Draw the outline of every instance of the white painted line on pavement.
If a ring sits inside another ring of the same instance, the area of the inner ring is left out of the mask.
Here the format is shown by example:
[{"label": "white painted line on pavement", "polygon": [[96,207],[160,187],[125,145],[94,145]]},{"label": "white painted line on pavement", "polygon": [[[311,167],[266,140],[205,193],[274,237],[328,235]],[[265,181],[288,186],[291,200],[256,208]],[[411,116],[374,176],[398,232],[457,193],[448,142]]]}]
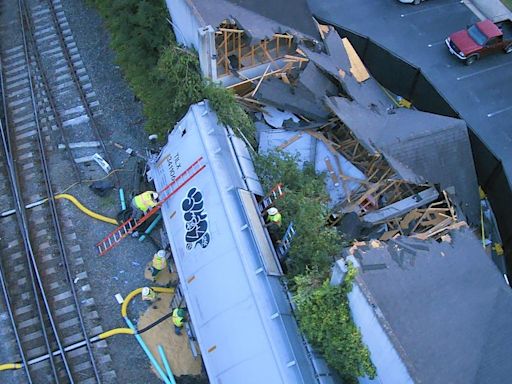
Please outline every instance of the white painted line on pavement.
[{"label": "white painted line on pavement", "polygon": [[477,71],[474,72],[466,75],[461,76],[456,78],[458,81],[461,80],[463,80],[471,77],[476,76],[483,73],[491,71],[495,69],[501,68],[512,64],[512,60],[508,62],[498,65]]},{"label": "white painted line on pavement", "polygon": [[490,118],[496,115],[507,111],[512,109],[512,106],[511,106],[504,108],[491,113],[487,114],[487,117]]}]

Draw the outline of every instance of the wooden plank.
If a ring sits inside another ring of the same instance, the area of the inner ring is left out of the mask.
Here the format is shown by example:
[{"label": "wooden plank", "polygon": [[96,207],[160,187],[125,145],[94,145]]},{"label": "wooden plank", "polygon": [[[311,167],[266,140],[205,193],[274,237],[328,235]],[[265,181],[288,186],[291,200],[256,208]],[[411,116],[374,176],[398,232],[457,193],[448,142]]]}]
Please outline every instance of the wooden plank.
[{"label": "wooden plank", "polygon": [[386,241],[392,238],[399,233],[399,230],[392,230],[385,232],[379,239],[379,240],[384,241]]},{"label": "wooden plank", "polygon": [[304,132],[299,132],[301,133],[296,134],[286,141],[278,146],[277,149],[281,149],[281,150],[287,147],[302,137],[303,133]]},{"label": "wooden plank", "polygon": [[272,57],[268,51],[266,45],[267,45],[267,41],[265,40],[263,46],[260,42],[260,48],[263,50],[264,54],[275,67],[276,68],[278,68],[277,62],[276,64],[273,57],[272,59]]},{"label": "wooden plank", "polygon": [[339,180],[336,173],[335,172],[329,158],[327,156],[324,160],[328,170],[328,172],[335,186],[338,186],[339,184]]},{"label": "wooden plank", "polygon": [[219,28],[218,30],[222,32],[238,33],[240,34],[244,32],[244,30],[235,29],[225,28]]},{"label": "wooden plank", "polygon": [[416,234],[411,237],[417,238],[421,240],[425,240],[429,238],[439,234],[446,231],[458,229],[468,226],[466,222],[464,221],[457,222],[453,224],[449,225],[452,221],[452,218],[446,218],[443,222],[438,224],[437,226],[432,228],[428,231],[420,234]]},{"label": "wooden plank", "polygon": [[422,217],[422,213],[417,210],[413,210],[413,211],[408,212],[400,222],[400,227],[404,229],[407,229],[412,221],[416,220]]},{"label": "wooden plank", "polygon": [[343,38],[342,41],[345,49],[348,55],[351,65],[350,71],[357,81],[361,83],[369,78],[370,76],[364,65],[351,44],[347,38]]},{"label": "wooden plank", "polygon": [[252,92],[251,95],[251,97],[255,97],[254,96],[259,88],[262,82],[270,67],[270,63],[266,68],[263,74],[259,80],[256,87],[255,88]]},{"label": "wooden plank", "polygon": [[285,56],[284,54],[284,58],[294,61],[308,62],[309,60],[309,59],[297,56],[290,55],[286,54]]},{"label": "wooden plank", "polygon": [[[248,78],[248,79],[243,81],[226,87],[227,89],[232,88],[251,82],[251,83],[255,81],[260,79],[263,75],[260,75],[252,78]],[[270,75],[278,73],[284,70],[284,68],[276,70],[269,72],[264,76],[266,77],[270,76]]]}]

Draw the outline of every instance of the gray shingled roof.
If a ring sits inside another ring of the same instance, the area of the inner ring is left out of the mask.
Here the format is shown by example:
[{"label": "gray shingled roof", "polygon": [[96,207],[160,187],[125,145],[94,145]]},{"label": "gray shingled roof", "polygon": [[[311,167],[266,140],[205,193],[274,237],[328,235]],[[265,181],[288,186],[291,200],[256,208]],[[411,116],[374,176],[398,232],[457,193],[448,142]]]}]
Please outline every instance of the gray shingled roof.
[{"label": "gray shingled roof", "polygon": [[308,6],[306,0],[281,0],[277,1],[265,0],[188,0],[193,5],[201,17],[202,23],[216,27],[224,20],[231,18],[235,20],[241,28],[245,29],[248,34],[255,39],[262,39],[266,37],[270,37],[274,33],[299,33],[310,38],[320,40],[319,34]]},{"label": "gray shingled roof", "polygon": [[437,384],[458,383],[509,383],[512,376],[512,365],[509,360],[512,355],[512,292],[493,263],[483,251],[480,243],[470,231],[466,229],[452,234],[452,243],[423,242],[409,239],[392,241],[380,248],[356,251],[356,256],[362,264],[362,271],[355,279],[371,303],[376,305],[376,312],[382,311],[383,324],[389,325],[387,331],[415,381],[419,383]]}]

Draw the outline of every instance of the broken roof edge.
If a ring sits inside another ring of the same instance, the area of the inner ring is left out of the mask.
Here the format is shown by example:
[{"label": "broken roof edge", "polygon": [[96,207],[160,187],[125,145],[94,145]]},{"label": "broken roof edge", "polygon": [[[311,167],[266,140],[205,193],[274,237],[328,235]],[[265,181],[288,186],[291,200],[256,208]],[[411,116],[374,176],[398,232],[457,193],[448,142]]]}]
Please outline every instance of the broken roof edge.
[{"label": "broken roof edge", "polygon": [[[277,20],[268,17],[240,4],[234,4],[233,2],[224,0],[218,0],[215,9],[209,8],[203,4],[204,10],[197,0],[185,0],[190,7],[200,23],[202,27],[212,27],[216,32],[224,21],[234,22],[241,30],[245,32],[251,41],[251,45],[258,39],[263,40],[272,38],[274,34],[283,34],[287,33],[301,40],[309,40],[314,42],[318,42],[318,37],[302,31],[285,23],[282,23]],[[202,14],[207,13],[208,18]]]}]

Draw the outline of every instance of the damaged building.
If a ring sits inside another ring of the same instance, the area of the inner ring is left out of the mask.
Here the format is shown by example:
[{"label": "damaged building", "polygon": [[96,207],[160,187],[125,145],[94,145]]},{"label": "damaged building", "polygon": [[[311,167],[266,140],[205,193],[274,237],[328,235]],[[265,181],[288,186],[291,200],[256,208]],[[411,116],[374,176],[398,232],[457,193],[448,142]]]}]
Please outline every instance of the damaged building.
[{"label": "damaged building", "polygon": [[[312,164],[318,174],[325,174],[325,186],[330,197],[328,225],[335,226],[346,240],[357,244],[350,257],[361,272],[350,298],[355,322],[361,329],[383,383],[411,382],[471,382],[482,376],[480,371],[456,372],[437,358],[421,363],[421,356],[429,356],[437,348],[445,348],[453,359],[466,348],[478,350],[470,358],[457,360],[453,367],[465,370],[489,350],[494,357],[508,348],[493,342],[457,343],[472,332],[480,333],[480,341],[485,339],[485,325],[477,313],[479,301],[475,298],[469,302],[472,325],[437,345],[413,347],[424,338],[444,336],[443,324],[454,313],[453,329],[464,320],[464,309],[456,307],[441,311],[437,318],[434,312],[456,300],[457,295],[470,296],[474,290],[462,275],[474,276],[480,268],[486,272],[476,284],[487,292],[486,305],[498,322],[503,320],[495,311],[502,305],[509,311],[510,295],[504,293],[505,281],[488,257],[498,252],[485,237],[480,244],[469,228],[480,226],[482,206],[466,123],[462,120],[416,110],[408,101],[382,87],[367,70],[349,41],[331,27],[315,23],[302,0],[290,12],[304,12],[298,25],[284,12],[267,13],[266,3],[222,0],[223,7],[198,0],[168,0],[175,33],[180,42],[198,51],[203,75],[236,90],[238,100],[251,115],[256,127],[257,152],[261,154],[277,150],[296,156],[299,165]],[[202,143],[210,153],[208,161],[224,175],[208,182],[208,190],[221,191],[222,199],[212,204],[216,207],[232,207],[220,215],[235,214],[234,224],[230,224],[231,242],[250,237],[253,253],[261,256],[261,264],[244,264],[245,276],[240,269],[240,284],[252,284],[261,277],[266,278],[269,297],[276,294],[276,277],[281,274],[279,259],[272,246],[261,248],[262,241],[270,244],[267,231],[260,231],[261,219],[251,205],[263,192],[251,165],[251,157],[240,140],[227,131],[232,148],[217,128],[204,127],[198,114],[211,115],[206,106],[195,106],[171,136],[169,142],[151,170],[158,188],[169,184],[175,148],[198,125]],[[174,234],[170,241],[188,302],[192,299],[192,319],[198,322],[198,333],[216,333],[209,320],[221,315],[205,316],[198,298],[209,293],[193,286],[200,273],[214,273],[213,256],[201,256],[204,246],[190,245],[196,254],[190,257],[182,239],[186,225],[179,217],[180,205],[186,197],[166,208],[166,226]],[[266,317],[288,319],[275,335],[287,334],[287,340],[279,348],[296,357],[284,364],[302,378],[311,376],[310,367],[325,367],[320,359],[305,360],[302,348],[297,349],[297,330],[292,313],[281,308],[264,313],[263,322],[253,326],[265,328]],[[421,294],[425,302],[430,300],[437,286],[448,282],[445,289],[451,294],[436,298],[430,312],[414,307],[437,326],[429,332],[427,321],[416,322],[415,315],[399,300],[403,290],[408,303]],[[208,371],[216,372],[217,363],[209,351],[221,341],[197,337],[211,362],[205,363]],[[238,167],[227,166],[221,155],[238,157]],[[437,366],[446,368],[439,381],[430,380]],[[414,332],[400,321],[402,311],[415,326]],[[456,267],[465,263],[464,254],[470,247],[469,263],[458,272]],[[377,284],[365,280],[391,282],[381,293]],[[498,369],[495,377],[506,377],[508,369]],[[234,361],[245,352],[229,351]],[[256,46],[263,52],[256,60],[252,58]],[[408,345],[394,342],[403,333]],[[492,223],[492,212],[484,211],[485,220]],[[222,355],[222,364],[230,365],[228,355]],[[285,48],[283,35],[292,36]],[[255,298],[257,309],[267,308],[268,304],[261,306]],[[215,136],[219,143],[205,138],[209,135]],[[270,363],[254,360],[254,365]],[[414,279],[422,280],[416,289]],[[283,368],[277,363],[276,373]]]},{"label": "damaged building", "polygon": [[274,2],[270,1],[244,0],[240,1],[226,0],[213,1],[205,0],[166,0],[172,20],[173,29],[178,42],[198,52],[200,65],[203,76],[221,82],[224,86],[245,85],[262,76],[282,72],[283,68],[297,67],[301,63],[295,58],[294,53],[299,42],[308,41],[311,46],[320,38],[307,4],[306,0]]},{"label": "damaged building", "polygon": [[374,381],[361,377],[360,382],[365,384],[376,383],[385,384],[408,383],[503,383],[511,381],[512,369],[509,359],[512,349],[509,339],[512,333],[510,321],[512,314],[512,293],[496,267],[483,250],[479,240],[469,229],[461,229],[452,232],[440,242],[415,239],[403,237],[389,242],[374,241],[356,244],[344,252],[346,259],[337,261],[331,283],[339,284],[346,270],[346,261],[351,263],[359,270],[348,298],[354,321],[361,331],[363,340],[368,347],[377,370],[377,377]]},{"label": "damaged building", "polygon": [[384,240],[403,235],[423,238],[438,237],[450,230],[467,224],[478,225],[480,218],[480,204],[477,184],[466,124],[461,120],[427,113],[403,107],[408,103],[384,90],[367,71],[348,41],[341,38],[334,29],[319,25],[326,51],[314,50],[299,45],[298,50],[308,61],[301,71],[288,73],[287,81],[276,77],[267,78],[258,83],[254,98],[242,97],[242,101],[255,112],[259,153],[264,153],[275,149],[297,155],[300,163],[308,162],[314,165],[317,173],[325,173],[326,187],[331,198],[330,205],[334,225],[338,225],[347,239],[374,237]]}]

